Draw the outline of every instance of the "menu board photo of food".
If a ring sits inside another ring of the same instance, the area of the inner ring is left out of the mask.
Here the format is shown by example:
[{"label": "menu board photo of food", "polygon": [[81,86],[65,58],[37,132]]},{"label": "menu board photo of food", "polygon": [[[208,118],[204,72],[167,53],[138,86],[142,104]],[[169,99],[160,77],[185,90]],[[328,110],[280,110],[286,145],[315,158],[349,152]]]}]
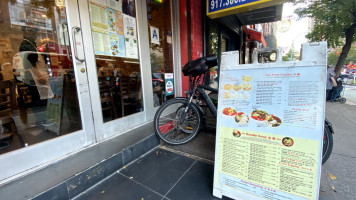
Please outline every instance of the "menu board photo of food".
[{"label": "menu board photo of food", "polygon": [[125,57],[125,49],[124,36],[115,34],[114,33],[110,33],[110,42],[111,56],[120,57]]},{"label": "menu board photo of food", "polygon": [[244,75],[240,78],[235,78],[230,81],[232,83],[227,83],[223,85],[224,94],[224,98],[227,99],[245,100],[245,101],[251,98],[250,97],[249,91],[253,88],[252,87],[250,82],[252,81],[252,76],[248,75]]},{"label": "menu board photo of food", "polygon": [[108,8],[107,7],[108,19],[108,28],[110,32],[116,32],[116,25],[115,10]]},{"label": "menu board photo of food", "polygon": [[223,117],[224,116],[228,118],[233,118],[236,123],[240,125],[246,125],[250,122],[250,118],[254,120],[258,127],[259,126],[264,125],[267,127],[271,127],[275,128],[280,126],[282,124],[282,120],[278,117],[272,114],[267,113],[266,111],[260,110],[253,110],[250,115],[243,111],[238,111],[237,109],[230,107],[224,107],[222,110]]},{"label": "menu board photo of food", "polygon": [[251,112],[251,118],[259,122],[263,122],[267,124],[268,126],[273,127],[277,127],[281,125],[282,124],[282,120],[278,117],[272,114],[267,113],[266,111],[260,110],[255,110]]}]

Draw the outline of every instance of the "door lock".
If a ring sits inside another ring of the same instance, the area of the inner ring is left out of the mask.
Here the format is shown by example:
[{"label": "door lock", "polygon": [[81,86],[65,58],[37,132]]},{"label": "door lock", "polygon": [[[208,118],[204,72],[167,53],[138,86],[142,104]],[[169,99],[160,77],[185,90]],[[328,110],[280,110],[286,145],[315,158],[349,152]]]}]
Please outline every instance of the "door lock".
[{"label": "door lock", "polygon": [[85,68],[81,68],[80,71],[83,73],[85,73],[86,69],[85,71]]}]

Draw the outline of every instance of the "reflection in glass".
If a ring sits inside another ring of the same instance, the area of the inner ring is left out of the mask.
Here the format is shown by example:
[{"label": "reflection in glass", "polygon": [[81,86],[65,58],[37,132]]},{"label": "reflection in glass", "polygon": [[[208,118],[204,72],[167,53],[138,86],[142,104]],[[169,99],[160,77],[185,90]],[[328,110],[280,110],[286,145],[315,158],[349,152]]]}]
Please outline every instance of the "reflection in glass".
[{"label": "reflection in glass", "polygon": [[151,65],[152,77],[153,97],[154,105],[155,107],[160,105],[164,102],[169,99],[174,98],[173,62],[172,47],[172,33],[170,1],[147,1],[148,31],[150,35],[150,53]]},{"label": "reflection in glass", "polygon": [[[208,55],[218,55],[218,45],[219,47],[218,40],[218,35],[219,35],[218,31],[217,24],[216,20],[212,20],[208,19],[208,42],[207,40]],[[210,68],[210,77],[209,86],[213,88],[218,88],[218,66]],[[223,46],[224,42],[221,42]],[[221,49],[223,49],[223,47],[221,47]],[[220,51],[224,52],[223,51],[223,50]]]},{"label": "reflection in glass", "polygon": [[68,37],[67,22],[64,4],[56,4],[52,1],[37,1],[24,0],[20,1],[0,1],[0,64],[1,68],[0,79],[0,154],[76,131],[82,129],[73,66],[70,55],[70,47]]},{"label": "reflection in glass", "polygon": [[136,23],[135,4],[133,0],[125,0],[123,1],[89,1],[89,7],[93,41],[95,53],[97,71],[103,120],[105,122],[109,121],[139,112],[143,110],[143,105],[141,79],[141,75],[139,59],[137,28]]}]

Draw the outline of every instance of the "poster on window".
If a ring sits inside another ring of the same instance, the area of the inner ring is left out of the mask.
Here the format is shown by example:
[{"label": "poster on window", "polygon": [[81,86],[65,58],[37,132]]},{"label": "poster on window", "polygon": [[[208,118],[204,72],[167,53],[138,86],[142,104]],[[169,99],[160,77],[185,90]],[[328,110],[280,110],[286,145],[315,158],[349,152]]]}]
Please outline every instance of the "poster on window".
[{"label": "poster on window", "polygon": [[110,33],[110,42],[111,56],[120,57],[125,57],[125,49],[124,36],[113,33]]},{"label": "poster on window", "polygon": [[109,33],[104,31],[93,29],[92,34],[94,46],[94,50],[96,55],[108,55],[108,56],[112,54],[111,52],[110,43],[110,38]]},{"label": "poster on window", "polygon": [[173,95],[174,93],[174,86],[173,77],[173,73],[165,73],[165,95],[168,96]]},{"label": "poster on window", "polygon": [[138,58],[137,40],[132,38],[125,38],[126,57],[127,58],[139,59]]},{"label": "poster on window", "polygon": [[116,23],[115,10],[111,9],[112,8],[107,8],[107,14],[108,18],[107,16],[108,30],[111,32],[116,32]]},{"label": "poster on window", "polygon": [[123,14],[123,20],[124,30],[124,34],[125,38],[137,38],[136,31],[136,18],[132,17],[128,15]]},{"label": "poster on window", "polygon": [[122,12],[122,0],[107,0],[106,2],[106,6],[109,8],[113,9],[119,12]]},{"label": "poster on window", "polygon": [[160,44],[159,39],[159,29],[155,27],[151,26],[150,27],[150,31],[151,43],[154,44],[158,44],[158,45]]},{"label": "poster on window", "polygon": [[98,4],[93,3],[95,2],[90,2],[89,4],[89,8],[91,24],[94,29],[97,29],[108,30],[108,22],[107,11],[106,7]]},{"label": "poster on window", "polygon": [[89,1],[95,4],[100,5],[104,7],[106,7],[106,2],[107,4],[106,0],[91,0]]},{"label": "poster on window", "polygon": [[121,12],[119,12],[115,11],[115,19],[116,25],[115,23],[116,29],[116,33],[119,35],[124,35],[124,29],[123,20],[123,16]]}]

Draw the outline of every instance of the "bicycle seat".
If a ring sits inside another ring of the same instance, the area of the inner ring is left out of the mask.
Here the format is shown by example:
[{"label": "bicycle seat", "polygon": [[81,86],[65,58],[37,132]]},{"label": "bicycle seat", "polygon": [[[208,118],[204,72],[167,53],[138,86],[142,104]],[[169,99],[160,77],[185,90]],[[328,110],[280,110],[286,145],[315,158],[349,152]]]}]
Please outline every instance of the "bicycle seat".
[{"label": "bicycle seat", "polygon": [[206,60],[206,64],[210,67],[209,68],[219,65],[218,64],[216,55],[210,55],[203,58],[204,59]]},{"label": "bicycle seat", "polygon": [[215,55],[211,55],[211,56],[202,57],[195,60],[188,61],[183,68],[182,71],[185,76],[191,75],[192,76],[197,76],[203,73],[209,68],[213,67],[217,65],[217,58]]}]

